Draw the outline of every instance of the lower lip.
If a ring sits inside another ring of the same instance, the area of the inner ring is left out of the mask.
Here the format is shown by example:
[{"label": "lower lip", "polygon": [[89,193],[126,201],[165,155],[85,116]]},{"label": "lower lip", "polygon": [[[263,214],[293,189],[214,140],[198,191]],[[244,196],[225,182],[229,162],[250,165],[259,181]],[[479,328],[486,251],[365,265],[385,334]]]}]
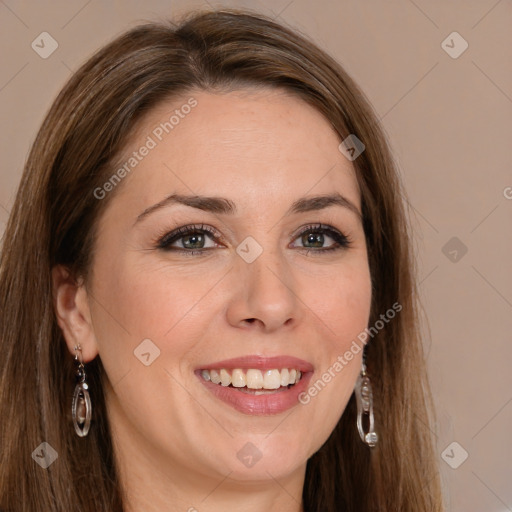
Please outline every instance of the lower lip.
[{"label": "lower lip", "polygon": [[299,404],[298,396],[307,389],[308,384],[313,372],[302,373],[301,380],[290,388],[284,389],[272,394],[255,395],[242,392],[237,390],[237,388],[212,383],[203,379],[200,373],[197,374],[202,383],[212,394],[238,411],[250,415],[274,415],[279,414]]}]

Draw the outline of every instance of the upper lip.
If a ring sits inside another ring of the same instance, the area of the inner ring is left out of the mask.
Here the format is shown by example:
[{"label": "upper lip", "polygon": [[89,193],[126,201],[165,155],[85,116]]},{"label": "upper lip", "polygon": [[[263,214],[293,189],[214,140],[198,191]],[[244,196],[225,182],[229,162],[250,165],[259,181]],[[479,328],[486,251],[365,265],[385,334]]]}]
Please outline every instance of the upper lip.
[{"label": "upper lip", "polygon": [[273,356],[269,357],[258,355],[249,355],[210,363],[198,367],[197,370],[222,369],[261,369],[259,370],[289,368],[299,370],[304,373],[313,371],[313,365],[305,360],[293,356],[285,355]]}]

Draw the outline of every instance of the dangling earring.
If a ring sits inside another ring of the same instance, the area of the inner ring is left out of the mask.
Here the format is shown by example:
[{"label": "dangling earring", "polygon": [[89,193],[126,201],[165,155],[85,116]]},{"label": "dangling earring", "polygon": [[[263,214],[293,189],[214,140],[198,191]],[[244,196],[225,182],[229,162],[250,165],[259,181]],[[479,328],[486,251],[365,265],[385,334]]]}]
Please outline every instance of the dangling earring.
[{"label": "dangling earring", "polygon": [[[362,441],[372,448],[378,443],[378,436],[374,429],[373,396],[370,380],[366,372],[366,367],[363,354],[362,368],[357,380],[355,388],[355,392],[357,404],[357,427]],[[364,432],[363,427],[363,415],[368,415],[369,428],[367,433]]]},{"label": "dangling earring", "polygon": [[86,381],[86,375],[82,357],[81,346],[79,344],[73,348],[76,352],[75,360],[78,364],[76,374],[79,381],[76,385],[74,392],[72,403],[72,414],[74,427],[78,436],[84,437],[88,434],[91,418],[91,412],[92,410],[90,396],[88,390],[88,385]]}]

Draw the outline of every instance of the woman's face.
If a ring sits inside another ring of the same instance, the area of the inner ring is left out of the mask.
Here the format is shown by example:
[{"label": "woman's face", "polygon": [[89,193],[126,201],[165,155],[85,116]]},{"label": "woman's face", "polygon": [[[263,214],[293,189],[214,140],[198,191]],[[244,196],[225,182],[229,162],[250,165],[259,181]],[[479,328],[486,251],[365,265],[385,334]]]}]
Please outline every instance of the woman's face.
[{"label": "woman's face", "polygon": [[[94,192],[99,196],[114,194],[100,221],[91,277],[86,291],[92,332],[80,341],[88,361],[98,352],[107,373],[107,405],[117,448],[125,465],[157,469],[171,478],[191,482],[193,477],[261,481],[303,475],[307,459],[325,442],[343,413],[361,367],[361,351],[349,361],[343,356],[369,321],[371,286],[364,233],[360,215],[360,195],[353,166],[338,149],[340,139],[318,112],[301,100],[277,91],[247,91],[222,94],[195,92],[158,107],[147,115],[114,173],[126,163],[123,181]],[[318,196],[337,196],[337,201],[310,200]],[[320,378],[317,392],[307,393]]]}]

